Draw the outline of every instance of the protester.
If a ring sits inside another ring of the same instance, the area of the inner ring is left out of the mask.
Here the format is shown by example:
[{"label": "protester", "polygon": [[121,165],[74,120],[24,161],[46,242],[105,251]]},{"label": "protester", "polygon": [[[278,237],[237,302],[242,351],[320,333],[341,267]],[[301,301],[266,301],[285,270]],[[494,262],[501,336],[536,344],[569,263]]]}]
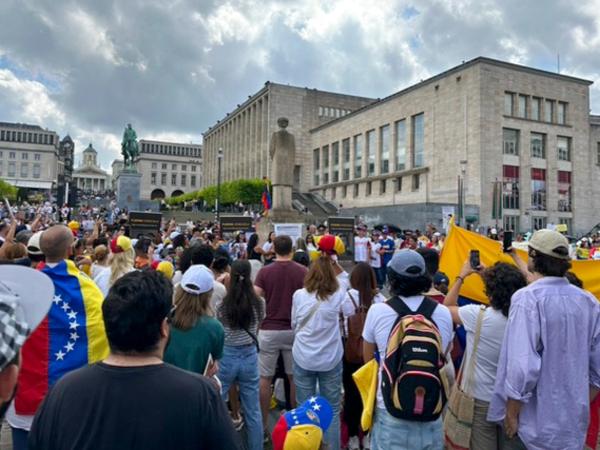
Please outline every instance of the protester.
[{"label": "protester", "polygon": [[[293,380],[293,370],[292,347],[294,336],[291,325],[292,297],[295,291],[302,288],[307,269],[291,260],[292,252],[292,240],[287,236],[279,236],[274,239],[273,245],[276,257],[273,263],[264,267],[258,274],[255,283],[256,294],[266,299],[266,315],[261,325],[258,336],[260,351],[259,355],[261,408],[263,417],[263,426],[268,429],[268,411],[271,398],[271,387],[272,379],[275,374],[278,357],[282,354],[286,373],[290,383],[291,404],[294,408],[296,395]],[[266,436],[271,435],[266,430]]]},{"label": "protester", "polygon": [[366,227],[359,225],[357,228],[358,235],[354,238],[354,263],[363,262],[370,262],[371,253],[370,248],[370,239],[366,235]]},{"label": "protester", "polygon": [[168,315],[172,305],[172,289],[169,282],[160,274],[152,271],[136,271],[124,275],[112,286],[102,307],[111,353],[103,362],[73,372],[58,382],[38,410],[32,429],[29,444],[31,450],[66,449],[96,450],[129,449],[240,449],[239,442],[223,403],[214,387],[206,378],[179,369],[163,363],[162,356],[169,337]]},{"label": "protester", "polygon": [[[350,288],[345,294],[343,307],[349,317],[359,313],[366,313],[372,304],[385,302],[385,297],[378,291],[375,273],[368,263],[360,262],[353,269],[350,276]],[[347,361],[349,356],[345,355],[343,367],[344,402],[343,406],[344,420],[348,428],[349,441],[348,450],[360,450],[359,428],[362,410],[362,401],[358,389],[351,375],[361,367],[362,362]],[[368,435],[364,435],[362,441],[362,448],[368,448],[369,442]],[[345,321],[345,335],[348,340],[348,321]],[[358,353],[362,354],[362,343],[361,348],[353,349]],[[358,336],[362,336],[362,328]],[[346,350],[348,347],[348,342],[346,342]]]},{"label": "protester", "polygon": [[[193,245],[186,249],[183,254],[180,263],[180,269],[184,274],[191,267],[197,265],[201,265],[210,270],[214,260],[214,251],[208,244],[203,244],[199,245]],[[216,305],[223,300],[227,292],[225,286],[221,283],[215,280],[213,287],[213,292],[211,298],[211,308],[213,312],[216,310]]]},{"label": "protester", "polygon": [[[447,348],[452,338],[452,319],[448,308],[422,295],[431,287],[431,279],[427,272],[424,259],[416,252],[409,250],[396,253],[388,265],[388,275],[390,290],[395,297],[385,303],[373,304],[369,310],[363,333],[365,362],[377,357],[380,362],[385,361],[388,342],[392,328],[399,316],[395,308],[406,310],[429,317],[436,326],[441,337],[441,349]],[[443,446],[442,423],[440,418],[430,421],[410,420],[393,417],[387,409],[382,392],[383,375],[380,366],[374,422],[371,434],[371,450],[441,450]]]},{"label": "protester", "polygon": [[508,437],[522,441],[522,448],[553,450],[583,448],[589,416],[590,401],[594,399],[600,387],[600,306],[592,295],[570,284],[564,277],[570,266],[568,240],[559,233],[549,230],[538,230],[529,241],[529,269],[538,279],[516,293],[512,299],[508,322],[498,365],[498,373],[487,419],[493,422],[504,422],[504,430]]},{"label": "protester", "polygon": [[165,362],[195,373],[212,376],[218,372],[218,360],[222,359],[224,340],[224,333],[223,326],[213,316],[211,306],[211,297],[215,281],[211,272],[205,267],[201,265],[196,265],[189,268],[184,274],[180,284],[175,288],[174,301],[174,312],[171,322],[171,334],[169,343],[165,351],[164,358]]},{"label": "protester", "polygon": [[382,255],[382,267],[380,276],[382,277],[381,281],[381,285],[384,286],[387,278],[387,266],[391,260],[395,252],[395,243],[389,233],[389,229],[386,225],[382,230],[382,235],[380,240]]},{"label": "protester", "polygon": [[40,241],[43,231],[38,231],[32,235],[28,242],[27,246],[27,250],[28,258],[30,259],[32,268],[41,268],[41,263],[46,259],[40,247]]},{"label": "protester", "polygon": [[370,252],[369,257],[369,263],[375,272],[378,286],[379,289],[382,289],[386,278],[382,275],[385,268],[382,268],[382,255],[383,251],[379,239],[380,236],[378,231],[373,231],[371,237],[371,241],[369,247]]},{"label": "protester", "polygon": [[[470,261],[466,261],[452,288],[443,302],[450,310],[455,325],[463,325],[467,333],[467,345],[463,363],[461,386],[463,392],[475,399],[473,420],[471,432],[471,450],[487,449],[491,450],[510,449],[511,444],[498,425],[487,421],[487,416],[497,374],[497,368],[500,351],[505,332],[512,297],[515,292],[526,286],[526,279],[516,266],[499,262],[488,268],[472,268]],[[480,274],[490,306],[486,308],[473,304],[458,307],[459,292],[465,280],[472,274]],[[479,321],[481,321],[479,339],[475,341]],[[475,355],[473,351],[476,344],[477,348]]]},{"label": "protester", "polygon": [[252,282],[254,283],[259,270],[262,268],[261,255],[256,249],[259,245],[259,238],[258,234],[254,233],[250,237],[248,241],[247,250],[247,258],[251,265],[252,270],[251,275]]},{"label": "protester", "polygon": [[110,258],[110,270],[99,272],[97,276],[94,280],[102,292],[105,297],[111,286],[122,276],[134,270],[134,252],[132,242],[128,237],[122,235],[112,239],[110,246],[111,255]]},{"label": "protester", "polygon": [[274,231],[269,233],[267,240],[263,245],[261,249],[262,254],[264,259],[264,264],[267,265],[273,262],[276,257],[276,253],[274,249],[274,240],[276,236]]},{"label": "protester", "polygon": [[52,305],[47,316],[35,330],[22,348],[22,358],[15,401],[11,405],[7,413],[7,420],[12,429],[13,449],[18,450],[27,449],[27,437],[35,412],[49,390],[61,377],[73,370],[100,360],[107,355],[108,349],[101,308],[103,295],[93,281],[78,270],[73,261],[68,259],[72,250],[73,234],[65,225],[55,225],[46,230],[41,236],[40,245],[46,259],[42,272],[50,278],[54,286],[55,294]]},{"label": "protester", "polygon": [[94,261],[92,265],[91,272],[91,276],[94,280],[99,276],[101,272],[110,271],[109,257],[110,255],[108,248],[104,245],[99,245],[94,248]]},{"label": "protester", "polygon": [[231,270],[231,280],[229,290],[222,303],[217,304],[217,317],[224,326],[225,333],[223,357],[220,362],[218,375],[222,385],[222,397],[226,398],[231,386],[236,382],[239,387],[239,394],[243,413],[247,428],[248,444],[249,450],[261,450],[263,446],[263,426],[259,394],[258,344],[257,335],[259,325],[265,316],[265,301],[255,294],[251,280],[251,267],[249,262],[244,260],[238,260],[233,262]]}]

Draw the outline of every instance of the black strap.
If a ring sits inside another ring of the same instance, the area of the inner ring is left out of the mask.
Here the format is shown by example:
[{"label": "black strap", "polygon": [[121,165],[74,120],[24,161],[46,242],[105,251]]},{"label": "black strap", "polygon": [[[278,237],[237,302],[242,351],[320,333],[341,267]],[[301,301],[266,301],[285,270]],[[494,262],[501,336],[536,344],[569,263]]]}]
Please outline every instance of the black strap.
[{"label": "black strap", "polygon": [[432,320],[432,315],[434,311],[438,305],[438,302],[426,296],[424,296],[423,300],[417,311],[412,311],[400,297],[396,296],[390,298],[386,303],[395,310],[397,314],[401,317],[407,315],[411,315],[420,314],[427,318],[427,319]]},{"label": "black strap", "polygon": [[256,347],[257,352],[260,352],[260,349],[258,340],[256,335],[248,330],[247,328],[243,328],[243,329],[252,339],[253,340]]},{"label": "black strap", "polygon": [[432,316],[439,303],[436,301],[426,296],[425,295],[421,304],[415,314],[420,314],[428,319],[433,321]]}]

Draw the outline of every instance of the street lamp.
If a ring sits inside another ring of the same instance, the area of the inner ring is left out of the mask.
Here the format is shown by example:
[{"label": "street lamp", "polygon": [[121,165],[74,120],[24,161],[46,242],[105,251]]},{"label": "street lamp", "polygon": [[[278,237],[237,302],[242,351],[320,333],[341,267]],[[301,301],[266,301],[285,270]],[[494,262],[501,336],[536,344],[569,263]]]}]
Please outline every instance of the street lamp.
[{"label": "street lamp", "polygon": [[223,149],[219,146],[217,157],[218,166],[217,181],[217,187],[216,210],[216,221],[219,225],[219,235],[221,235],[220,226],[220,203],[221,197],[220,199],[221,191],[221,168],[223,156]]},{"label": "street lamp", "polygon": [[460,173],[458,176],[458,205],[457,220],[456,224],[461,226],[464,218],[465,198],[465,192],[464,183],[466,171],[467,164],[467,160],[460,160]]}]

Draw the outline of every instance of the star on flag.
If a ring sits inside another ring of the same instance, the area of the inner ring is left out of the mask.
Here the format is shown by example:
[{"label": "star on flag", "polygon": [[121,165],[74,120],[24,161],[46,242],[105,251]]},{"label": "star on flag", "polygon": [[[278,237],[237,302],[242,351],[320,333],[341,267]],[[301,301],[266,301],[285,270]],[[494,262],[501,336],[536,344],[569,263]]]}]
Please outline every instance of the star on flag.
[{"label": "star on flag", "polygon": [[61,307],[65,312],[69,310],[70,308],[70,307],[67,302],[63,302],[63,305]]},{"label": "star on flag", "polygon": [[71,340],[76,341],[79,337],[77,333],[78,332],[72,332],[74,333],[70,333],[70,339],[73,339]]},{"label": "star on flag", "polygon": [[64,356],[67,355],[61,351],[63,350],[60,350],[56,353],[55,354],[57,362],[59,360],[64,360]]},{"label": "star on flag", "polygon": [[53,297],[53,302],[56,306],[57,305],[62,301],[62,299],[59,294],[58,294]]},{"label": "star on flag", "polygon": [[77,329],[77,328],[79,325],[76,321],[75,319],[74,321],[69,323],[70,329]]},{"label": "star on flag", "polygon": [[74,347],[75,343],[70,341],[64,346],[67,352],[67,353],[74,350]]},{"label": "star on flag", "polygon": [[72,310],[67,314],[69,319],[72,320],[76,318],[77,313],[74,311]]}]

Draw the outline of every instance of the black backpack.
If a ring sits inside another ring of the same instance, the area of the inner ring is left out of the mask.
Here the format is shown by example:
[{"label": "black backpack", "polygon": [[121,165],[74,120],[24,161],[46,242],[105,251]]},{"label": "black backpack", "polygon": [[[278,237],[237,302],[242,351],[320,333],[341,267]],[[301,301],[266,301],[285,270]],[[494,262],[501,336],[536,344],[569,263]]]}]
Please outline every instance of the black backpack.
[{"label": "black backpack", "polygon": [[440,416],[447,399],[447,382],[444,374],[440,372],[445,363],[440,332],[432,319],[432,314],[439,303],[425,296],[417,311],[413,312],[399,297],[393,297],[386,302],[398,314],[388,338],[386,354],[382,364],[382,394],[387,411],[394,417],[414,421],[434,421]]}]

